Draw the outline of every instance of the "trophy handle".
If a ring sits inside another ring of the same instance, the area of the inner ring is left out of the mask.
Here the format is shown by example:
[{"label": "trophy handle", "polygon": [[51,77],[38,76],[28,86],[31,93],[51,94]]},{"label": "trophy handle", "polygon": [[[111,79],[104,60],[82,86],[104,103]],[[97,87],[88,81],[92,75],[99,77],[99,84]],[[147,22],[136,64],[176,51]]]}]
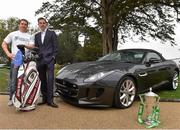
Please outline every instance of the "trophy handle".
[{"label": "trophy handle", "polygon": [[146,96],[144,94],[140,94],[139,96],[142,104],[145,105],[144,101],[145,102],[144,96]]}]

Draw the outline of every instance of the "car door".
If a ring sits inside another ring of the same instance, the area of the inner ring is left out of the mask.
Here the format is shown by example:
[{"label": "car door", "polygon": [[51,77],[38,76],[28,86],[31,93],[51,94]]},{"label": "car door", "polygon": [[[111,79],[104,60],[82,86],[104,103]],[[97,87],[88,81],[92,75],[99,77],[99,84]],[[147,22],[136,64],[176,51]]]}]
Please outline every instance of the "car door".
[{"label": "car door", "polygon": [[171,68],[167,67],[169,66],[163,65],[164,60],[165,61],[161,56],[160,54],[152,51],[153,52],[148,52],[145,58],[143,63],[144,63],[146,67],[147,79],[148,77],[147,83],[149,87],[156,87],[161,85],[167,82],[166,81],[166,80],[169,74],[168,68],[169,69]]},{"label": "car door", "polygon": [[167,81],[169,73],[168,68],[169,70],[168,66],[163,65],[164,59],[159,53],[152,51],[147,51],[144,57],[141,66],[140,64],[137,70],[136,69],[136,74],[138,78],[138,83],[140,90],[140,91],[145,90],[146,90],[150,87],[156,87],[160,85],[161,85]]}]

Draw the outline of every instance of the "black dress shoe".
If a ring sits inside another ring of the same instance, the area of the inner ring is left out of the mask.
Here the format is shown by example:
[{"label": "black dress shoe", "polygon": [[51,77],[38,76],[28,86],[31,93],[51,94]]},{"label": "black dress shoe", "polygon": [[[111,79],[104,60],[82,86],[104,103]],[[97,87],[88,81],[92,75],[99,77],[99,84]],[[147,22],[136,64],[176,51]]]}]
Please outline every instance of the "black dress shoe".
[{"label": "black dress shoe", "polygon": [[36,105],[42,105],[46,104],[46,101],[41,101],[43,102],[40,102]]},{"label": "black dress shoe", "polygon": [[58,105],[53,102],[52,103],[48,103],[47,105],[55,108],[58,108]]}]

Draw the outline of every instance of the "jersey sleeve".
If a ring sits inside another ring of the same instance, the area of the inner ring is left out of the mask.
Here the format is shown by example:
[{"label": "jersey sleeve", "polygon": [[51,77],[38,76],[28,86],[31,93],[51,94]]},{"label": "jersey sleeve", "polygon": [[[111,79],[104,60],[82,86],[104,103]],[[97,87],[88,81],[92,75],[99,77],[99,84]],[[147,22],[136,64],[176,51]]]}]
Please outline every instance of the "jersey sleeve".
[{"label": "jersey sleeve", "polygon": [[10,33],[5,37],[4,41],[8,44],[10,44],[12,41],[13,36],[12,33]]}]

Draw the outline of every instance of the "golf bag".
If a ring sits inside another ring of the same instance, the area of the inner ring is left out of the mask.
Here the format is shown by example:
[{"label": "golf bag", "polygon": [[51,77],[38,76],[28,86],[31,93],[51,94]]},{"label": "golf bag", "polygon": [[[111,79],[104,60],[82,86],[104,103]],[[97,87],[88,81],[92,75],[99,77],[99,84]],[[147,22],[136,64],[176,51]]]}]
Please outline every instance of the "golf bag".
[{"label": "golf bag", "polygon": [[39,97],[40,93],[40,87],[41,83],[39,78],[39,74],[36,67],[36,61],[38,58],[37,50],[31,50],[29,53],[25,54],[24,51],[24,45],[23,47],[22,45],[17,47],[20,49],[15,57],[14,64],[16,68],[19,64],[19,67],[17,79],[17,83],[16,90],[12,98],[13,104],[17,109],[18,110],[22,110],[27,111],[35,109],[37,105],[37,101]]}]

